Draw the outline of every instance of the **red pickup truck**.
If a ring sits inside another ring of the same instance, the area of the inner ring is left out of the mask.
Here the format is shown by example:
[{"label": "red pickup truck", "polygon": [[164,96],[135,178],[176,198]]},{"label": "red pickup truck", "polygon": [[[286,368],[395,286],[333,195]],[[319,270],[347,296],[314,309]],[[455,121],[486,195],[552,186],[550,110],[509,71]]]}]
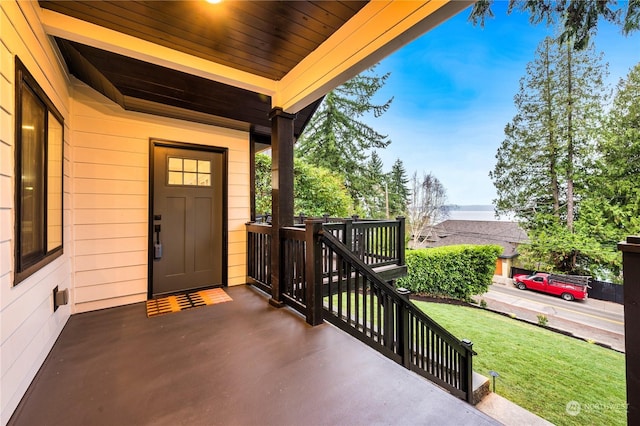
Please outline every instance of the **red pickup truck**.
[{"label": "red pickup truck", "polygon": [[536,273],[532,275],[514,275],[514,285],[521,290],[529,289],[560,296],[565,300],[570,301],[575,299],[580,300],[585,300],[588,296],[587,292],[589,277],[564,275],[559,275],[544,273]]}]

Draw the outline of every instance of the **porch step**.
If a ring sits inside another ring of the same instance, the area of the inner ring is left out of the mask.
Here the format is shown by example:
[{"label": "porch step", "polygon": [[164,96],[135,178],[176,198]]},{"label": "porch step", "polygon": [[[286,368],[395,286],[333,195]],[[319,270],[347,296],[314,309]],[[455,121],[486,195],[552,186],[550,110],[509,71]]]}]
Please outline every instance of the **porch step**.
[{"label": "porch step", "polygon": [[476,405],[482,401],[485,397],[491,393],[490,386],[490,380],[486,377],[474,371],[472,376],[473,394],[473,405]]},{"label": "porch step", "polygon": [[506,426],[519,426],[523,425],[534,426],[554,426],[550,422],[523,408],[501,396],[495,393],[489,393],[476,407],[478,410],[498,421]]}]

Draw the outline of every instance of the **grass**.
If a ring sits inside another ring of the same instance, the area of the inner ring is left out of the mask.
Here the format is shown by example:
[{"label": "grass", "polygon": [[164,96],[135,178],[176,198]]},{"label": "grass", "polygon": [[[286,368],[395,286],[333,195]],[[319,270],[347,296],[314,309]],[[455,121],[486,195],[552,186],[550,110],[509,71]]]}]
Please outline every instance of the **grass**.
[{"label": "grass", "polygon": [[[625,358],[623,354],[559,334],[497,314],[474,308],[416,301],[416,303],[424,312],[459,338],[468,338],[474,342],[474,349],[478,354],[474,359],[474,370],[488,377],[490,369],[498,372],[500,376],[496,381],[496,393],[557,425],[626,425],[626,415]],[[579,412],[575,415],[577,406],[574,402],[579,403]]]}]

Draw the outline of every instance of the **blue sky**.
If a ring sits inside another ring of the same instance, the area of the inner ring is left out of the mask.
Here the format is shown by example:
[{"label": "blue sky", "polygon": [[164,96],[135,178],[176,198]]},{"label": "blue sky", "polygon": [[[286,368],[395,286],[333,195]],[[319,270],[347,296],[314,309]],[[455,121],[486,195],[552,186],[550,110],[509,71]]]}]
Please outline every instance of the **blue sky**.
[{"label": "blue sky", "polygon": [[[388,172],[396,158],[402,159],[409,176],[416,172],[431,172],[446,186],[449,203],[458,205],[479,204],[490,204],[495,197],[495,190],[488,175],[495,163],[495,153],[504,136],[503,129],[516,112],[512,102],[527,63],[533,60],[536,47],[545,36],[554,34],[554,29],[542,24],[535,26],[529,24],[528,15],[517,12],[506,15],[506,1],[497,1],[493,8],[496,17],[487,21],[484,28],[474,26],[467,21],[469,13],[468,9],[383,60],[376,69],[379,74],[391,71],[391,76],[375,98],[381,101],[395,97],[391,107],[382,117],[365,119],[378,131],[388,135],[392,142],[385,150],[378,150]],[[604,52],[604,61],[609,63],[609,82],[613,88],[620,78],[626,76],[631,67],[640,62],[640,33],[624,38],[618,28],[601,22],[594,40],[596,50]]]}]

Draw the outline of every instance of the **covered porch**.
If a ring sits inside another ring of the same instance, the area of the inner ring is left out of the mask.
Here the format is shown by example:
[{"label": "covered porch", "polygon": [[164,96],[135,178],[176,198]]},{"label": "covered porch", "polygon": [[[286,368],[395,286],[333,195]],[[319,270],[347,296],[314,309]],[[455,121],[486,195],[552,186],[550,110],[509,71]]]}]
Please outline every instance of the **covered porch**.
[{"label": "covered porch", "polygon": [[171,424],[476,424],[499,424],[478,410],[329,324],[313,327],[301,320],[293,310],[275,308],[267,303],[268,296],[251,286],[237,286],[226,289],[233,301],[146,319],[145,305],[141,303],[75,315],[69,321],[9,422],[13,425],[56,424]]}]

